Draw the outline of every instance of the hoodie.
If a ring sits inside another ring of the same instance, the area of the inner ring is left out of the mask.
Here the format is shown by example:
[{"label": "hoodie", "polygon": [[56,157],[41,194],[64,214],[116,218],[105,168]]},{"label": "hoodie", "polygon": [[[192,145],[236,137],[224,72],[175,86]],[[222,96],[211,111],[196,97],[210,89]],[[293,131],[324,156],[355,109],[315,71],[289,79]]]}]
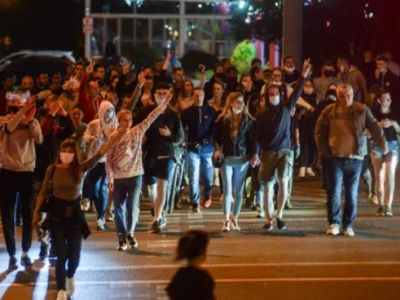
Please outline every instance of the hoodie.
[{"label": "hoodie", "polygon": [[[83,137],[84,141],[88,144],[87,149],[87,157],[91,157],[97,153],[99,149],[107,139],[110,135],[118,126],[118,122],[116,114],[115,109],[112,103],[108,101],[102,101],[99,108],[98,113],[98,119],[91,121],[88,125]],[[107,123],[106,113],[110,109],[112,116],[110,116],[110,121],[109,119]],[[99,161],[105,163],[105,157],[102,157]]]}]

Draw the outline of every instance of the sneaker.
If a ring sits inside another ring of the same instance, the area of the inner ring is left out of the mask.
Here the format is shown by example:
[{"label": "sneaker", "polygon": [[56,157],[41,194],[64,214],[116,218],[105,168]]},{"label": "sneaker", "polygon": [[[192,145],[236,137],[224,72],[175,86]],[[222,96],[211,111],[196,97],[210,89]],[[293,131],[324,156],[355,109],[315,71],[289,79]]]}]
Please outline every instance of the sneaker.
[{"label": "sneaker", "polygon": [[392,207],[388,206],[385,208],[384,216],[385,215],[387,217],[391,217],[393,216]]},{"label": "sneaker", "polygon": [[268,221],[263,225],[263,229],[267,230],[268,231],[272,231],[273,229],[273,221]]},{"label": "sneaker", "polygon": [[165,228],[167,225],[167,220],[164,216],[159,220],[159,224],[160,228]]},{"label": "sneaker", "polygon": [[327,235],[331,235],[336,236],[340,234],[340,225],[338,224],[331,224],[327,231],[326,232]]},{"label": "sneaker", "polygon": [[306,175],[309,176],[314,177],[316,175],[314,171],[313,172],[312,168],[306,168]]},{"label": "sneaker", "polygon": [[154,233],[161,233],[161,228],[159,224],[159,221],[154,221],[151,227],[151,232]]},{"label": "sneaker", "polygon": [[136,248],[138,247],[138,243],[134,235],[133,234],[129,234],[127,237],[128,242],[131,248]]},{"label": "sneaker", "polygon": [[43,242],[42,242],[40,246],[39,259],[43,261],[44,260],[45,260],[48,255],[48,244]]},{"label": "sneaker", "polygon": [[107,211],[106,214],[106,221],[111,222],[115,221],[114,220],[114,215],[111,211]]},{"label": "sneaker", "polygon": [[192,212],[195,213],[201,213],[201,211],[199,205],[200,204],[195,203],[197,204],[193,204],[192,207]]},{"label": "sneaker", "polygon": [[300,167],[300,168],[299,172],[298,177],[304,178],[306,173],[306,168],[304,167]]},{"label": "sneaker", "polygon": [[379,205],[379,201],[377,196],[373,194],[369,194],[368,199],[368,201],[376,205]]},{"label": "sneaker", "polygon": [[210,207],[212,202],[211,197],[208,197],[208,198],[204,200],[203,204],[204,208],[208,208]]},{"label": "sneaker", "polygon": [[231,221],[231,226],[232,230],[239,231],[241,230],[240,226],[237,219],[238,218],[234,219],[236,218],[232,218]]},{"label": "sneaker", "polygon": [[223,226],[221,230],[224,232],[230,232],[231,228],[230,227],[230,222],[231,221],[228,220],[224,221],[224,222]]},{"label": "sneaker", "polygon": [[286,230],[287,228],[285,223],[283,219],[284,218],[277,218],[277,228],[280,230]]},{"label": "sneaker", "polygon": [[355,233],[351,227],[346,227],[348,228],[344,228],[343,233],[344,236],[348,236],[351,237],[355,236]]},{"label": "sneaker", "polygon": [[386,215],[385,211],[385,207],[382,205],[381,204],[378,208],[378,209],[376,213],[377,216],[384,216]]},{"label": "sneaker", "polygon": [[21,265],[25,267],[26,268],[30,268],[32,267],[32,263],[30,258],[27,254],[22,256],[21,257]]},{"label": "sneaker", "polygon": [[65,290],[59,290],[57,294],[57,296],[56,300],[67,300],[68,298],[68,296]]},{"label": "sneaker", "polygon": [[265,217],[265,211],[262,209],[260,209],[257,215],[257,219],[258,218],[264,219]]},{"label": "sneaker", "polygon": [[290,201],[287,201],[285,204],[285,209],[292,209],[293,207],[293,206]]},{"label": "sneaker", "polygon": [[72,296],[75,290],[75,285],[74,278],[72,277],[70,278],[66,277],[66,293],[68,296]]},{"label": "sneaker", "polygon": [[106,230],[106,227],[104,218],[99,218],[101,219],[97,219],[97,230],[102,231]]},{"label": "sneaker", "polygon": [[126,251],[128,248],[128,246],[125,240],[123,241],[119,241],[118,251]]},{"label": "sneaker", "polygon": [[8,270],[14,270],[18,269],[17,260],[15,256],[11,256],[10,255],[9,260]]},{"label": "sneaker", "polygon": [[90,207],[90,200],[87,198],[83,198],[81,201],[81,205],[82,211],[87,212],[89,211]]}]

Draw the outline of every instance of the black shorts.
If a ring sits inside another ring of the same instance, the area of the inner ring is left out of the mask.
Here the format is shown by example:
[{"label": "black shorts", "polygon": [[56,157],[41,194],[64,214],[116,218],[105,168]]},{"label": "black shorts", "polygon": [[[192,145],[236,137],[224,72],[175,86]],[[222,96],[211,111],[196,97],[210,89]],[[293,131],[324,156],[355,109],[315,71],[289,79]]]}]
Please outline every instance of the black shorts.
[{"label": "black shorts", "polygon": [[156,159],[151,165],[149,164],[148,163],[146,167],[145,165],[145,170],[144,179],[145,185],[152,185],[157,183],[157,179],[162,179],[167,180],[169,181],[172,177],[174,171],[175,165],[175,161],[171,158],[162,158],[160,159]]}]

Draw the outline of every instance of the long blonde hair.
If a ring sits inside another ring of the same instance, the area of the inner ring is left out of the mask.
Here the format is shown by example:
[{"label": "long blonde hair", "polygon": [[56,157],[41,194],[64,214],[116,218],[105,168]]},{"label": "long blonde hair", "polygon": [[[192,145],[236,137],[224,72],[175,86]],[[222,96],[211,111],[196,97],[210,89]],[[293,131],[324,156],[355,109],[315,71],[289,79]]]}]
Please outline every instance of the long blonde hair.
[{"label": "long blonde hair", "polygon": [[222,112],[219,116],[217,120],[218,121],[222,119],[223,121],[230,119],[232,116],[232,111],[231,107],[234,102],[241,102],[242,104],[242,108],[243,110],[241,114],[248,117],[252,120],[254,120],[254,119],[249,112],[247,107],[244,102],[243,95],[242,93],[238,92],[231,92],[227,97],[225,106],[224,107]]}]

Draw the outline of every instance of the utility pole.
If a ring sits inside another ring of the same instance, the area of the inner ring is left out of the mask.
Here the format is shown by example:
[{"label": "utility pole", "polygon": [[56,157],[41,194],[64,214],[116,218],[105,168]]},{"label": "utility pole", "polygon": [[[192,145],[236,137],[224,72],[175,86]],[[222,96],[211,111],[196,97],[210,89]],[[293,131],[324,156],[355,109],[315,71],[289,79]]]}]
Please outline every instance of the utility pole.
[{"label": "utility pole", "polygon": [[[92,33],[88,30],[84,30],[85,43],[84,44],[84,55],[86,59],[90,59],[91,57],[91,37]],[[85,19],[89,17],[91,12],[91,0],[85,0],[84,17]],[[87,25],[83,24],[83,28],[84,27]]]},{"label": "utility pole", "polygon": [[292,56],[294,59],[298,69],[302,64],[303,56],[302,58],[303,40],[303,0],[283,0],[283,57],[288,56]]}]

